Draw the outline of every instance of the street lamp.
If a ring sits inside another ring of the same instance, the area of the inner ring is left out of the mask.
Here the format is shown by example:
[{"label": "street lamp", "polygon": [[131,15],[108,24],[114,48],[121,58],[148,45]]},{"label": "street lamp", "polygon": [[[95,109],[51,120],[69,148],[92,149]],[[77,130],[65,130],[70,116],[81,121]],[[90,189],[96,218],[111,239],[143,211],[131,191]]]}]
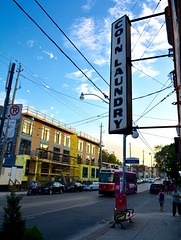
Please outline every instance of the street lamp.
[{"label": "street lamp", "polygon": [[153,175],[152,164],[152,154],[150,152],[149,155],[151,155],[151,176],[153,179]]},{"label": "street lamp", "polygon": [[91,93],[84,94],[83,91],[80,96],[80,99],[83,100],[85,95],[91,95],[95,96],[99,98],[104,102],[108,104],[110,103],[106,101],[98,95]]}]

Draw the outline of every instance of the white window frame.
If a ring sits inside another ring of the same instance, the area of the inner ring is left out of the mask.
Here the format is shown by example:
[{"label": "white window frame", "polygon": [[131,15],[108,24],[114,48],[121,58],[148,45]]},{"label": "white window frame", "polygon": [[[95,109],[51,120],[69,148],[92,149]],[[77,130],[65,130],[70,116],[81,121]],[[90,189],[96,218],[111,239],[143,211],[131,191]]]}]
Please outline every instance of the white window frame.
[{"label": "white window frame", "polygon": [[55,130],[54,135],[54,143],[57,144],[61,145],[62,136],[62,132]]},{"label": "white window frame", "polygon": [[86,143],[86,153],[89,153],[90,154],[91,147],[90,143]]},{"label": "white window frame", "polygon": [[33,121],[28,120],[30,119],[25,119],[24,118],[23,123],[22,133],[27,135],[32,136],[33,134],[33,125],[34,125]]},{"label": "white window frame", "polygon": [[95,149],[96,149],[95,145],[92,145],[92,150],[91,152],[94,156],[95,154]]},{"label": "white window frame", "polygon": [[78,151],[79,151],[83,152],[84,146],[84,141],[80,140],[78,140]]},{"label": "white window frame", "polygon": [[50,128],[46,126],[42,126],[41,136],[41,140],[48,141],[50,140]]},{"label": "white window frame", "polygon": [[71,147],[71,136],[66,134],[64,136],[64,146],[67,147]]}]

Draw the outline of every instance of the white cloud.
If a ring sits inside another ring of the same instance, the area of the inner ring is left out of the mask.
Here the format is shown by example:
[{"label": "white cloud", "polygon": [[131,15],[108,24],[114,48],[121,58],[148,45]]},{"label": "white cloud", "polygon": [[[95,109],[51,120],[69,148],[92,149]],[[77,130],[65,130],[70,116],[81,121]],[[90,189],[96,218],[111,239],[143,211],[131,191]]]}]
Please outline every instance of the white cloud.
[{"label": "white cloud", "polygon": [[[66,77],[77,81],[83,82],[87,81],[87,79],[83,74],[81,71],[77,71],[75,72],[66,74]],[[85,70],[81,70],[86,74],[87,77],[91,78],[92,81],[92,72],[93,74],[94,70],[83,69]]]},{"label": "white cloud", "polygon": [[32,48],[34,45],[35,41],[34,40],[31,40],[27,41],[26,45],[30,48]]},{"label": "white cloud", "polygon": [[50,57],[50,59],[55,58],[55,59],[57,58],[53,55],[54,54],[47,51],[42,51]]},{"label": "white cloud", "polygon": [[70,86],[67,84],[63,84],[62,88],[63,87],[64,88],[68,88]]},{"label": "white cloud", "polygon": [[30,90],[27,90],[28,93],[30,93]]},{"label": "white cloud", "polygon": [[86,4],[81,7],[85,10],[89,10],[94,6],[95,2],[95,0],[87,0]]}]

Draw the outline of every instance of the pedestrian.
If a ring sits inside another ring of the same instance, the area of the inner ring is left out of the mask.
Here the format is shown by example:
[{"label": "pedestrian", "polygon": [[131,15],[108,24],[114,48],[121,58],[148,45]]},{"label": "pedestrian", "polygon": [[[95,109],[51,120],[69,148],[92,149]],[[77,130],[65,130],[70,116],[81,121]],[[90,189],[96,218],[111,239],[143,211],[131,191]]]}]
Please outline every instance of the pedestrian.
[{"label": "pedestrian", "polygon": [[161,187],[159,194],[158,195],[159,197],[160,209],[162,212],[164,208],[165,195],[162,188]]},{"label": "pedestrian", "polygon": [[176,207],[178,210],[178,214],[181,215],[181,195],[179,191],[178,192],[177,187],[174,187],[174,191],[172,193],[172,212],[174,217],[176,213]]}]

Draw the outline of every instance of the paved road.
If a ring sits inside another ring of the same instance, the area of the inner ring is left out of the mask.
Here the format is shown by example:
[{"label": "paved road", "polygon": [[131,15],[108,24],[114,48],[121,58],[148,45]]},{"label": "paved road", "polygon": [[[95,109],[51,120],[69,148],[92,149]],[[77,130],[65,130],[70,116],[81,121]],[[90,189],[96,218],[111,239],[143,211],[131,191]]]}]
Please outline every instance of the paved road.
[{"label": "paved road", "polygon": [[[26,196],[21,200],[23,217],[26,218],[27,224],[27,228],[36,225],[44,235],[45,240],[53,239],[56,240],[73,240],[80,239],[93,231],[100,228],[106,224],[113,220],[113,210],[115,203],[115,201],[113,197],[98,196],[98,192],[81,192],[57,194],[52,195],[30,196]],[[148,203],[152,207],[154,201],[156,209],[158,209],[158,197],[155,195],[150,195],[148,190],[144,190],[149,188],[150,184],[146,183],[138,185],[138,193],[127,196],[128,203],[128,207],[134,208],[136,212],[147,212]],[[1,206],[5,205],[5,197],[0,197],[0,202]],[[0,212],[0,222],[2,222],[3,211],[1,207]]]}]

